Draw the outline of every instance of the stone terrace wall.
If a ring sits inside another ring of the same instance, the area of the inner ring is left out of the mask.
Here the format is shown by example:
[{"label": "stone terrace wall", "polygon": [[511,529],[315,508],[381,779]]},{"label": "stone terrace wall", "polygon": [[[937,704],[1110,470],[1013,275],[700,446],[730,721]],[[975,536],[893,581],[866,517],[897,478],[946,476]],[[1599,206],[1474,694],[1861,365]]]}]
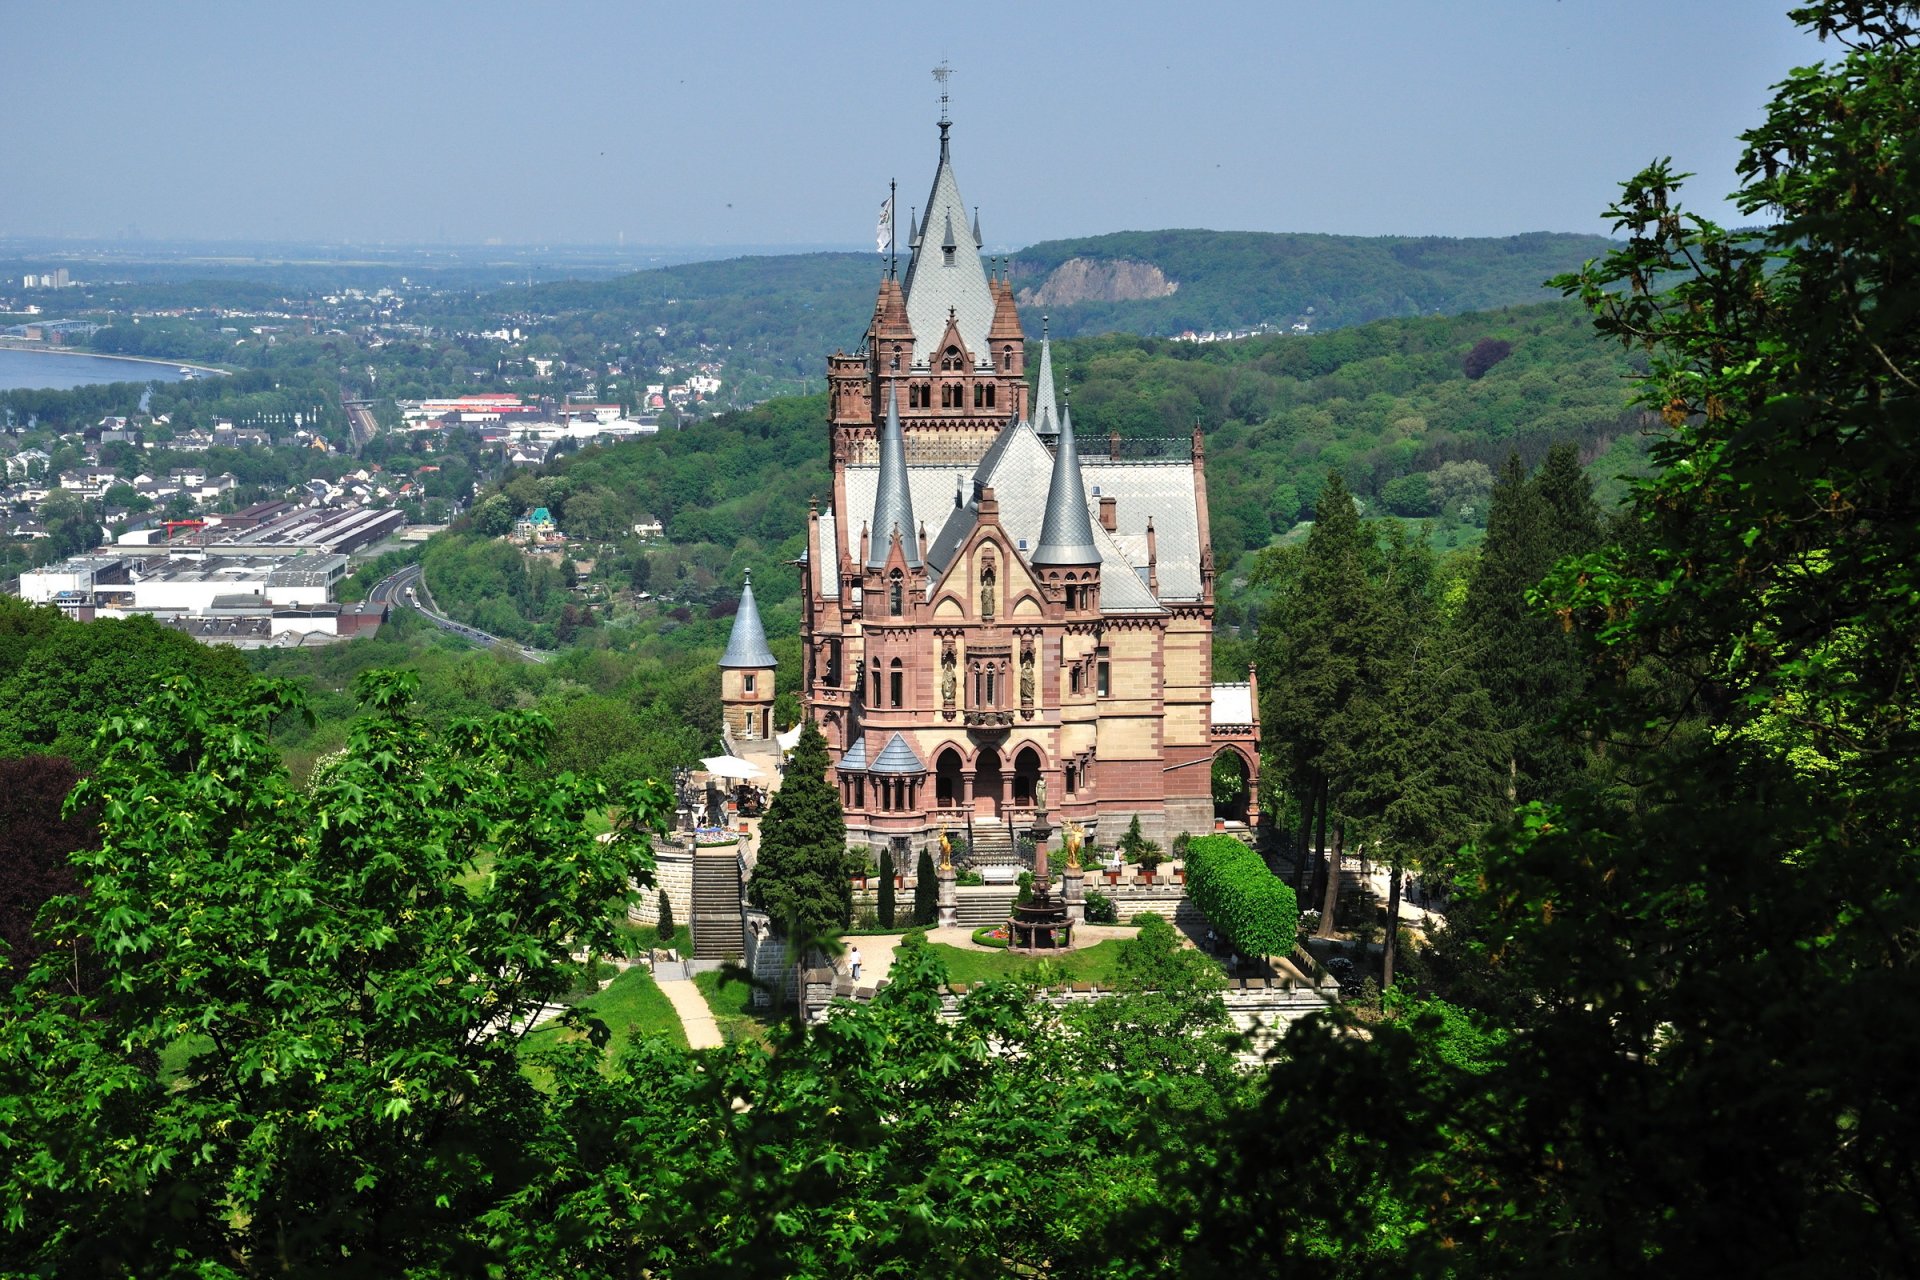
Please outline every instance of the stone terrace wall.
[{"label": "stone terrace wall", "polygon": [[[1313,979],[1232,979],[1221,994],[1235,1028],[1250,1038],[1240,1057],[1247,1065],[1259,1065],[1292,1022],[1332,1006],[1340,998],[1337,983],[1322,974]],[[805,972],[805,1005],[808,1021],[818,1024],[830,1017],[838,1001],[868,1002],[876,993],[876,987],[855,984],[831,969],[819,968]],[[1115,994],[1091,984],[1077,983],[1046,993],[1044,999],[1055,1007]],[[948,1022],[958,1021],[960,998],[968,988],[960,983],[942,995],[942,1019]]]},{"label": "stone terrace wall", "polygon": [[693,918],[693,854],[690,842],[671,841],[663,837],[655,840],[654,851],[656,863],[654,887],[640,892],[639,899],[628,906],[628,919],[635,924],[658,925],[659,892],[663,889],[668,893],[675,921],[678,925],[690,925]]}]

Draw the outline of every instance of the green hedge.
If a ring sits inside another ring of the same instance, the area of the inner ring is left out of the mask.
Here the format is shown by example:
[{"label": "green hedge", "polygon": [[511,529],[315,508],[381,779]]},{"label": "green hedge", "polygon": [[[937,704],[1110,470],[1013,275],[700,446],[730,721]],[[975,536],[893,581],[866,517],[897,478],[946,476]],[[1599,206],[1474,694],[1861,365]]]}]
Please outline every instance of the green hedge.
[{"label": "green hedge", "polygon": [[1192,840],[1186,852],[1187,893],[1213,926],[1240,954],[1248,956],[1289,955],[1294,948],[1299,913],[1294,892],[1268,869],[1262,859],[1241,841],[1229,835],[1209,835]]}]

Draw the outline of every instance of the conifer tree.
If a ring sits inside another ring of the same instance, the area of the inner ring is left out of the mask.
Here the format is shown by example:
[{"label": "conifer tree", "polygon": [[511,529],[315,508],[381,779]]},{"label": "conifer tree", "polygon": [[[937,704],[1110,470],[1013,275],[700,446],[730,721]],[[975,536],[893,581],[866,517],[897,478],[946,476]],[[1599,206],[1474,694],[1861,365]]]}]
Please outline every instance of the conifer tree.
[{"label": "conifer tree", "polygon": [[885,928],[893,928],[895,918],[895,867],[890,847],[883,847],[879,859],[879,878],[877,912],[880,925]]},{"label": "conifer tree", "polygon": [[677,924],[674,917],[672,903],[666,889],[659,890],[657,930],[660,947],[669,948],[674,947],[677,934]]},{"label": "conifer tree", "polygon": [[837,792],[825,779],[829,764],[825,741],[816,724],[805,722],[782,784],[762,822],[757,865],[748,888],[749,900],[769,914],[788,938],[818,938],[846,928],[852,916],[852,899],[844,817]]},{"label": "conifer tree", "polygon": [[916,882],[914,898],[914,923],[921,927],[934,927],[938,922],[938,886],[934,860],[930,849],[922,848],[916,868]]},{"label": "conifer tree", "polygon": [[[1498,726],[1506,745],[1506,771],[1497,793],[1509,804],[1548,797],[1563,786],[1577,762],[1555,739],[1557,723],[1578,683],[1578,655],[1555,621],[1529,602],[1527,593],[1536,589],[1557,557],[1554,546],[1570,537],[1540,487],[1529,479],[1517,454],[1512,454],[1500,472],[1491,497],[1486,538],[1468,588],[1464,617],[1474,644],[1474,668],[1499,715]],[[1568,485],[1556,480],[1556,500],[1571,501]]]},{"label": "conifer tree", "polygon": [[1323,825],[1331,818],[1335,838],[1325,871],[1321,935],[1330,935],[1339,892],[1338,861],[1344,841],[1342,791],[1357,775],[1356,745],[1377,708],[1381,652],[1392,640],[1383,590],[1368,574],[1371,542],[1341,475],[1331,471],[1318,499],[1315,522],[1288,583],[1283,625],[1270,668],[1276,675],[1266,684],[1262,713],[1268,735],[1284,746],[1294,784],[1303,795],[1317,796]]}]

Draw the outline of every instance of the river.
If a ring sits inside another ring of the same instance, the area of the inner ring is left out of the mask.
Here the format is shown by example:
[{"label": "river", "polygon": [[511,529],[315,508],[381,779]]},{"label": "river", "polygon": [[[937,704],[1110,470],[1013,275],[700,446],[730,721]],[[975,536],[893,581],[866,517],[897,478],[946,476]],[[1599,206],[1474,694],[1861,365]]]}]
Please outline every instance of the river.
[{"label": "river", "polygon": [[[69,389],[86,385],[119,382],[176,382],[183,380],[182,365],[104,356],[60,353],[13,348],[0,348],[0,391],[27,389]],[[195,376],[213,376],[203,371]]]}]

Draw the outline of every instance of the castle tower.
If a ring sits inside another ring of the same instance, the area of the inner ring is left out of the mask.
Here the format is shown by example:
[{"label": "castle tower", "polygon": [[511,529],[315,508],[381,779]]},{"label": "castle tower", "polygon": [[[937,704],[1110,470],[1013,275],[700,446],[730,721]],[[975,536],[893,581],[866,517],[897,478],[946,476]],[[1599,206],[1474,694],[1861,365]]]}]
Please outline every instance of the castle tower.
[{"label": "castle tower", "polygon": [[[884,272],[862,340],[828,359],[832,495],[808,515],[806,547],[799,558],[803,709],[824,734],[852,845],[907,855],[945,829],[964,833],[976,862],[1010,871],[1016,836],[1045,804],[1049,821],[1074,820],[1106,847],[1138,816],[1150,839],[1212,829],[1211,760],[1231,750],[1257,786],[1258,728],[1247,709],[1248,686],[1212,684],[1213,577],[1201,440],[1145,440],[1079,454],[1072,412],[1043,330],[1032,392],[1011,268],[983,255],[979,215],[962,200],[943,118],[932,190],[910,217],[906,259]],[[754,627],[751,645],[766,665],[727,662],[729,724],[759,728],[744,680],[752,673],[755,698],[771,699],[771,661]]]},{"label": "castle tower", "polygon": [[731,741],[768,741],[773,737],[772,713],[775,696],[775,658],[770,652],[751,586],[749,570],[726,650],[718,664],[722,671],[723,737]]},{"label": "castle tower", "polygon": [[1102,556],[1095,544],[1069,408],[1061,416],[1039,542],[1029,560],[1052,600],[1060,602],[1068,618],[1100,614],[1100,569]]}]

